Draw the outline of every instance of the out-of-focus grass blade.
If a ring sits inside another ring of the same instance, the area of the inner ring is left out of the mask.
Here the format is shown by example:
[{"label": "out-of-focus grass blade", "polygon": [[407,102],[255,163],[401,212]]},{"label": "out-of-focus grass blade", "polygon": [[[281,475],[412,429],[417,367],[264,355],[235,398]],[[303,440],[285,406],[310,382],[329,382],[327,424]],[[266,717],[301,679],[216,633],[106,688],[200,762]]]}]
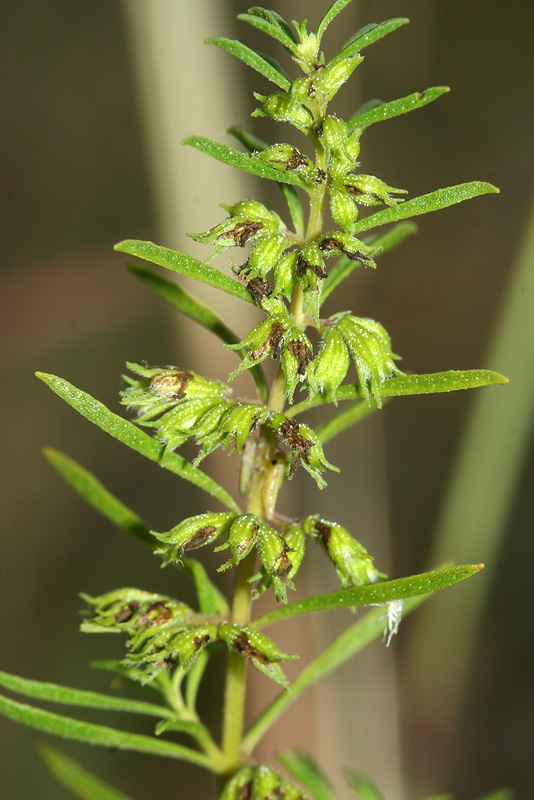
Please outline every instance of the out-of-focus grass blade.
[{"label": "out-of-focus grass blade", "polygon": [[39,753],[42,759],[55,778],[81,800],[132,800],[130,797],[92,774],[77,762],[54,748],[39,746]]},{"label": "out-of-focus grass blade", "polygon": [[43,453],[48,462],[54,467],[71,487],[96,510],[118,527],[131,533],[144,542],[154,548],[158,543],[147,527],[138,516],[107,490],[104,486],[95,476],[72,459],[59,451],[52,448],[44,448]]},{"label": "out-of-focus grass blade", "polygon": [[338,796],[334,793],[330,784],[322,772],[313,758],[307,753],[301,752],[296,753],[282,752],[277,754],[277,758],[292,778],[302,785],[311,795],[316,800],[339,800]]}]

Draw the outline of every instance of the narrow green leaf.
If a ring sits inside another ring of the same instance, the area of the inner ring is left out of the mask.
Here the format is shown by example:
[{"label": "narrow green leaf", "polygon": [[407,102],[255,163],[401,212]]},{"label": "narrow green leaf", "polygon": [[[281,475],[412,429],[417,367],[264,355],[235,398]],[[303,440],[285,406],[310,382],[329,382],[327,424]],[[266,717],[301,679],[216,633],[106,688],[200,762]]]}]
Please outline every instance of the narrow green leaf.
[{"label": "narrow green leaf", "polygon": [[254,6],[248,9],[248,14],[253,14],[262,18],[269,22],[274,26],[279,28],[283,32],[284,32],[293,43],[297,42],[295,35],[289,24],[286,21],[278,12],[258,6]]},{"label": "narrow green leaf", "polygon": [[207,492],[233,511],[240,511],[239,507],[226,491],[210,477],[177,454],[171,451],[130,422],[112,412],[101,403],[63,379],[56,376],[39,372],[35,375],[80,414],[119,441],[163,467]]},{"label": "narrow green leaf", "polygon": [[132,800],[127,795],[95,776],[84,768],[76,761],[68,757],[54,748],[39,746],[39,753],[49,770],[59,782],[81,800]]},{"label": "narrow green leaf", "polygon": [[393,222],[445,208],[472,198],[490,193],[499,193],[499,189],[489,183],[474,181],[441,189],[388,208],[366,217],[356,222],[354,233],[356,233]]},{"label": "narrow green leaf", "polygon": [[[378,257],[402,243],[405,239],[417,232],[417,227],[414,223],[407,222],[394,225],[391,229],[380,235],[373,236],[366,239],[365,243],[376,247],[380,247],[381,251],[378,255]],[[356,268],[360,266],[360,262],[343,255],[330,271],[323,285],[321,297],[321,302],[324,302],[327,298],[341,282],[345,280]]]},{"label": "narrow green leaf", "polygon": [[220,757],[220,751],[206,726],[196,720],[181,719],[173,718],[175,719],[162,721],[156,727],[156,735],[159,736],[168,731],[174,731],[183,733],[193,738],[201,749],[207,754]]},{"label": "narrow green leaf", "polygon": [[74,689],[56,684],[23,678],[0,671],[0,686],[16,693],[46,701],[82,707],[88,707],[114,711],[121,711],[165,718],[174,718],[174,712],[162,706],[150,703],[109,696],[89,691]]},{"label": "narrow green leaf", "polygon": [[252,304],[252,298],[245,286],[232,279],[205,263],[185,254],[149,242],[137,240],[125,240],[114,245],[114,250],[120,252],[137,257],[166,268],[190,278],[206,284]]},{"label": "narrow green leaf", "polygon": [[181,565],[184,571],[195,584],[198,598],[200,613],[207,616],[225,616],[229,614],[229,606],[224,596],[210,579],[203,565],[195,559],[182,557],[181,561]]},{"label": "narrow green leaf", "polygon": [[257,619],[252,625],[256,628],[262,628],[285,619],[338,608],[380,604],[430,593],[450,586],[475,574],[483,569],[483,565],[465,565],[441,568],[430,572],[399,579],[366,585],[326,594],[317,595],[307,599],[279,607]]},{"label": "narrow green leaf", "polygon": [[352,0],[336,0],[324,14],[319,23],[316,34],[318,44],[320,43],[323,35],[327,27],[333,20]]},{"label": "narrow green leaf", "polygon": [[251,154],[242,153],[224,144],[215,142],[202,136],[192,136],[183,140],[182,144],[188,145],[222,162],[246,172],[267,179],[299,186],[303,186],[301,179],[297,176],[296,171],[282,172],[271,167],[265,162]]},{"label": "narrow green leaf", "polygon": [[[227,344],[236,344],[241,340],[227,327],[213,310],[203,304],[180,287],[164,278],[151,269],[136,264],[129,266],[129,270],[177,310],[189,317],[218,337]],[[255,382],[261,400],[267,401],[268,389],[263,371],[259,365],[255,365],[250,368],[250,372]],[[248,354],[245,348],[236,352],[243,358]],[[289,189],[293,187],[283,187]]]},{"label": "narrow green leaf", "polygon": [[371,125],[377,122],[393,118],[425,106],[432,102],[445,93],[449,92],[451,88],[444,86],[432,87],[422,92],[415,92],[405,97],[379,105],[369,110],[362,114],[352,117],[348,124],[348,130],[352,133],[357,130],[363,131]]},{"label": "narrow green leaf", "polygon": [[296,234],[303,237],[305,234],[305,219],[303,207],[295,187],[285,184],[279,184],[287,203]]},{"label": "narrow green leaf", "polygon": [[[291,185],[278,182],[278,185],[282,192],[286,200],[294,227],[297,235],[304,236],[305,232],[305,219],[303,207],[301,201],[295,188]],[[227,130],[227,133],[234,136],[249,152],[265,150],[269,145],[265,142],[252,134],[237,126],[233,126]]]},{"label": "narrow green leaf", "polygon": [[[371,779],[367,776],[357,771],[349,770],[347,775],[349,786],[357,800],[384,800],[384,797]],[[444,796],[441,800],[448,800]]]},{"label": "narrow green leaf", "polygon": [[[380,388],[381,398],[410,395],[440,393],[508,383],[508,379],[498,373],[487,370],[478,370],[456,371],[451,370],[446,372],[420,375],[406,375],[390,378]],[[338,401],[353,400],[359,401],[347,409],[341,411],[314,428],[322,444],[330,440],[354,424],[359,422],[377,409],[376,404],[372,399],[367,400],[359,384],[351,384],[340,387],[336,393]],[[324,397],[318,396],[295,405],[285,414],[292,418],[312,408],[331,401]]]},{"label": "narrow green leaf", "polygon": [[163,741],[145,735],[129,733],[104,726],[84,722],[13,701],[0,695],[0,713],[11,719],[50,734],[91,744],[124,750],[128,750],[188,761],[213,771],[209,759],[203,754],[181,745]]},{"label": "narrow green leaf", "polygon": [[326,443],[354,425],[360,422],[379,409],[373,397],[368,400],[362,399],[336,414],[329,419],[316,426],[315,430],[321,444]]},{"label": "narrow green leaf", "polygon": [[237,18],[248,23],[254,27],[260,30],[267,35],[277,40],[285,47],[292,52],[295,41],[280,26],[270,22],[262,16],[261,17],[250,13],[237,14]]},{"label": "narrow green leaf", "polygon": [[387,35],[403,25],[409,23],[409,18],[394,18],[378,24],[376,23],[371,23],[365,26],[354,34],[346,43],[338,55],[332,59],[332,63],[334,64],[343,59],[353,55]]},{"label": "narrow green leaf", "polygon": [[195,711],[196,705],[196,701],[201,681],[209,661],[209,651],[203,650],[198,656],[193,664],[189,669],[187,673],[187,680],[185,690],[185,699],[187,707],[192,711]]},{"label": "narrow green leaf", "polygon": [[261,151],[267,149],[269,145],[263,140],[252,133],[238,126],[230,126],[226,131],[226,133],[232,136],[241,144],[242,144],[249,153],[256,151]]},{"label": "narrow green leaf", "polygon": [[222,37],[206,39],[205,44],[213,44],[239,59],[265,77],[276,85],[281,89],[288,92],[291,90],[291,82],[271,63],[258,53],[240,42]]},{"label": "narrow green leaf", "polygon": [[60,474],[71,487],[96,510],[118,527],[131,533],[144,542],[154,548],[158,543],[149,530],[138,516],[107,490],[101,482],[92,474],[66,455],[52,448],[44,448],[43,453],[47,460]]},{"label": "narrow green leaf", "polygon": [[295,754],[287,752],[281,752],[276,755],[278,759],[290,776],[304,787],[311,795],[316,800],[339,800],[325,776],[322,772],[313,758],[308,754],[301,751]]},{"label": "narrow green leaf", "polygon": [[[243,740],[242,753],[250,754],[265,733],[289,706],[309,688],[366,646],[383,635],[388,621],[383,621],[384,613],[383,607],[371,611],[347,629],[316,659],[308,665],[292,683],[288,690],[280,694],[263,710],[252,724]],[[423,595],[405,600],[403,611],[403,617],[410,613],[427,597]]]}]

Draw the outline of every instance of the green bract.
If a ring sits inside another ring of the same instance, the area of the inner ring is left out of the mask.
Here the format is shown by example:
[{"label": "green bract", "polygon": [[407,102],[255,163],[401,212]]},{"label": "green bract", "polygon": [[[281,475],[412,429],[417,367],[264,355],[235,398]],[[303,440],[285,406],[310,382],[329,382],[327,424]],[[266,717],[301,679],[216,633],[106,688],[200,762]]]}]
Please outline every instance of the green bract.
[{"label": "green bract", "polygon": [[[254,760],[253,750],[263,734],[301,693],[372,641],[396,633],[401,615],[412,612],[422,597],[478,573],[483,565],[444,566],[423,574],[390,580],[374,566],[372,555],[341,525],[306,512],[296,520],[278,511],[279,489],[302,465],[322,490],[325,470],[338,471],[328,460],[322,445],[382,406],[383,397],[441,392],[507,382],[502,376],[483,370],[416,375],[400,372],[388,332],[379,321],[344,310],[324,316],[322,304],[359,266],[376,268],[382,255],[403,242],[416,228],[403,220],[499,190],[478,180],[405,200],[407,191],[360,170],[361,149],[371,125],[423,107],[449,90],[439,86],[392,101],[367,103],[346,122],[332,113],[328,104],[363,61],[362,50],[408,22],[404,17],[370,25],[351,35],[336,55],[322,49],[325,31],[351,0],[337,0],[328,7],[314,31],[304,22],[287,22],[276,12],[255,5],[239,17],[282,47],[292,60],[291,76],[276,60],[232,39],[218,38],[207,40],[251,68],[273,86],[273,94],[253,93],[259,104],[251,115],[285,123],[281,142],[267,142],[241,128],[228,129],[242,150],[195,135],[182,142],[229,166],[279,184],[285,208],[273,211],[254,198],[220,206],[227,216],[205,232],[189,234],[195,243],[213,248],[205,261],[150,242],[129,239],[116,244],[116,250],[212,287],[254,308],[254,323],[248,331],[238,312],[226,319],[151,268],[134,264],[132,271],[176,309],[218,337],[241,360],[229,375],[203,376],[188,368],[129,363],[121,401],[132,421],[107,409],[102,403],[58,377],[42,373],[37,376],[75,410],[118,441],[209,494],[224,510],[197,509],[165,532],[156,532],[86,469],[58,451],[47,450],[46,457],[71,486],[110,522],[139,538],[176,570],[177,583],[186,578],[194,584],[197,608],[165,595],[123,587],[100,596],[82,595],[88,607],[82,625],[83,632],[124,633],[128,639],[124,658],[99,664],[123,677],[148,685],[158,702],[145,703],[41,683],[0,673],[0,686],[37,699],[159,716],[155,736],[141,736],[76,720],[0,697],[0,712],[39,729],[77,740],[187,760],[220,776],[221,800],[337,800],[328,781],[310,756],[283,754],[279,757],[295,784]],[[380,605],[362,616],[306,666],[290,685],[279,664],[290,657],[260,630],[271,623],[319,611]],[[209,659],[218,650],[227,650],[221,741],[217,743],[199,717],[197,698]],[[321,595],[319,587],[308,597],[288,604],[288,589],[295,589],[308,539],[322,547],[339,578],[342,590]],[[44,757],[62,782],[85,798],[129,800],[65,757],[50,752]],[[283,688],[244,731],[247,662]],[[199,462],[220,447],[240,457],[239,499],[198,467]],[[200,560],[208,543],[221,557],[214,574],[234,572],[235,589],[229,603]],[[295,418],[320,404],[337,406],[316,429]],[[355,772],[349,779],[358,796],[380,800],[378,789]],[[261,615],[253,614],[253,601],[271,587],[279,607]],[[208,261],[237,247],[243,258],[218,269]],[[192,739],[191,746],[166,742],[158,737],[174,731]],[[285,122],[309,138],[307,147],[286,141],[292,131]],[[193,462],[174,451],[189,442],[199,449]],[[170,511],[183,515],[183,495],[174,494]],[[245,375],[249,370],[257,390],[254,396]],[[243,374],[234,391],[228,384]],[[333,223],[324,221],[329,209]]]}]

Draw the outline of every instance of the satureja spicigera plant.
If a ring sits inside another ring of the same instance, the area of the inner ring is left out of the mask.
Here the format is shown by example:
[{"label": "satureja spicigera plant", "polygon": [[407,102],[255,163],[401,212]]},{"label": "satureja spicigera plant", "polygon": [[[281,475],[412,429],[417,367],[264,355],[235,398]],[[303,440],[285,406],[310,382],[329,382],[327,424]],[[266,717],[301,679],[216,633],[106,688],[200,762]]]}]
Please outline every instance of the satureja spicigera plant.
[{"label": "satureja spicigera plant", "polygon": [[[256,6],[238,17],[279,42],[302,72],[293,81],[275,60],[225,37],[207,40],[241,60],[275,85],[274,95],[254,95],[259,104],[252,115],[290,124],[310,139],[307,153],[287,142],[269,144],[240,128],[230,129],[241,150],[194,135],[183,143],[231,166],[278,183],[287,204],[287,220],[255,199],[222,206],[225,218],[206,232],[190,234],[195,241],[213,248],[205,262],[147,241],[126,240],[114,248],[211,286],[258,308],[264,317],[241,339],[209,308],[152,269],[135,264],[133,272],[174,307],[217,335],[241,360],[224,382],[183,367],[130,363],[120,401],[135,415],[131,422],[59,377],[41,373],[37,376],[82,415],[126,445],[209,494],[224,510],[203,509],[164,532],[155,532],[86,470],[56,450],[46,450],[47,458],[77,492],[115,524],[141,538],[167,563],[194,582],[199,608],[147,589],[119,588],[97,597],[85,594],[84,633],[123,633],[127,639],[125,657],[104,666],[158,695],[160,702],[142,702],[58,686],[0,673],[0,683],[5,689],[40,700],[151,715],[158,719],[154,738],[88,723],[0,697],[1,713],[35,728],[75,740],[185,760],[211,771],[220,780],[220,800],[335,799],[335,795],[312,757],[282,753],[280,759],[291,779],[283,778],[271,765],[255,763],[254,750],[264,733],[306,689],[383,634],[388,645],[404,614],[411,612],[426,595],[475,574],[483,565],[443,566],[428,573],[391,580],[376,567],[368,550],[341,524],[313,512],[293,520],[276,510],[279,488],[302,466],[322,490],[326,470],[337,470],[325,456],[324,445],[395,396],[451,391],[507,382],[501,375],[485,370],[454,371],[425,375],[406,374],[399,368],[388,332],[379,322],[344,309],[324,318],[321,305],[358,267],[376,268],[376,259],[416,231],[406,220],[498,189],[477,180],[407,200],[406,192],[359,170],[360,137],[372,124],[421,108],[448,91],[447,87],[434,87],[391,102],[368,102],[346,122],[328,111],[329,103],[363,60],[362,50],[408,22],[403,17],[368,25],[350,37],[339,53],[327,61],[321,48],[324,30],[351,0],[336,0],[323,16],[316,31],[308,33],[306,23],[288,23],[277,13]],[[379,606],[351,620],[349,627],[289,684],[280,664],[299,655],[284,653],[263,631],[274,622],[331,609]],[[197,699],[208,660],[221,647],[227,650],[221,741],[216,741],[197,713]],[[342,590],[288,603],[307,547],[320,546],[337,574]],[[124,800],[124,796],[60,753],[47,748],[44,757],[57,776],[80,797]],[[280,685],[280,693],[244,731],[247,664]],[[231,494],[197,466],[219,446],[240,455],[239,487]],[[192,551],[210,544],[223,554],[219,571],[235,570],[234,593],[228,601]],[[244,263],[229,262],[229,275],[210,265],[213,255],[247,246]],[[367,779],[353,772],[348,780],[355,797],[379,800],[381,794]],[[255,384],[256,398],[241,399],[230,386],[234,377],[248,371]],[[328,404],[333,413],[314,430],[302,418],[309,409]],[[269,613],[254,617],[254,599],[270,590],[278,604]],[[175,451],[190,440],[201,449],[191,463]],[[269,358],[279,363],[269,382],[261,366]],[[161,735],[177,732],[188,739],[187,745],[166,740]],[[352,364],[359,381],[345,382]],[[362,209],[386,206],[361,217]]]}]

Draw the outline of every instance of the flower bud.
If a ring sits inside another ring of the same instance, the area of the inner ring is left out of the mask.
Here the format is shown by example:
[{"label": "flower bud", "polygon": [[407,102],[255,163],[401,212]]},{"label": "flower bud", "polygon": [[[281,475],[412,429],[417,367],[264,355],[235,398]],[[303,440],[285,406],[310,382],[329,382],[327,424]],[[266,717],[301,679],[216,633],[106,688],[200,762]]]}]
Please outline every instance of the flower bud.
[{"label": "flower bud", "polygon": [[338,61],[319,71],[313,81],[316,89],[316,93],[322,95],[322,103],[327,102],[332,99],[339,89],[348,79],[352,74],[354,70],[363,60],[363,56],[357,54]]},{"label": "flower bud", "polygon": [[174,449],[189,439],[197,436],[197,426],[200,425],[206,414],[215,409],[225,409],[230,405],[228,401],[221,403],[215,401],[211,398],[205,398],[185,401],[163,414],[158,420],[143,424],[157,428],[157,438],[166,444],[170,449]]},{"label": "flower bud", "polygon": [[313,357],[311,343],[306,335],[298,328],[294,326],[285,334],[281,350],[280,359],[285,378],[285,393],[288,398],[289,402],[292,402],[294,393],[297,383],[305,381],[307,377],[307,369]]},{"label": "flower bud", "polygon": [[376,266],[372,256],[380,252],[380,248],[375,247],[366,244],[352,235],[344,232],[334,231],[326,234],[322,237],[319,243],[319,248],[326,256],[331,255],[346,255],[349,259],[358,261],[365,266],[375,268]]},{"label": "flower bud", "polygon": [[264,279],[269,271],[272,269],[282,254],[287,244],[286,236],[282,234],[277,234],[261,238],[253,247],[246,265],[242,268],[241,272],[246,275],[247,279],[253,279],[259,276]]},{"label": "flower bud", "polygon": [[192,371],[171,367],[163,369],[159,367],[151,368],[128,362],[127,366],[133,372],[141,376],[140,380],[124,376],[129,388],[121,392],[121,403],[135,409],[138,414],[138,422],[146,422],[152,419],[186,400],[205,398],[210,398],[214,401],[222,397],[224,393],[230,393],[230,389],[220,382],[207,379]]},{"label": "flower bud", "polygon": [[230,623],[221,623],[218,627],[219,636],[230,648],[249,660],[254,667],[272,679],[284,688],[288,687],[287,681],[279,665],[281,661],[299,658],[281,652],[271,640],[263,634],[250,627],[245,627]]},{"label": "flower bud", "polygon": [[322,337],[322,345],[311,366],[311,374],[308,379],[313,393],[322,393],[337,406],[336,392],[346,376],[350,363],[350,358],[347,346],[340,332],[334,327],[326,329]]},{"label": "flower bud", "polygon": [[373,566],[373,559],[362,545],[350,535],[344,527],[317,517],[309,517],[302,521],[302,527],[305,533],[319,540],[336,569],[342,588],[356,587],[369,584],[387,577],[379,571]]},{"label": "flower bud", "polygon": [[225,785],[219,800],[249,800],[250,796],[250,790],[253,773],[253,767],[247,766],[232,776],[232,777]]},{"label": "flower bud", "polygon": [[285,333],[285,329],[282,323],[276,320],[269,318],[256,325],[242,341],[234,345],[224,345],[226,349],[238,350],[246,347],[249,351],[241,363],[229,376],[229,381],[231,381],[245,370],[261,362],[270,356],[274,358],[278,357],[279,347]]},{"label": "flower bud", "polygon": [[81,626],[83,632],[100,632],[104,629],[114,632],[135,632],[144,628],[157,626],[170,619],[175,620],[185,620],[194,612],[185,604],[174,600],[166,596],[129,588],[123,588],[105,594],[95,598],[82,593],[81,597],[86,603],[94,608],[93,617],[90,621],[84,621]]},{"label": "flower bud", "polygon": [[299,257],[299,250],[294,250],[285,253],[279,258],[273,268],[274,285],[273,292],[274,296],[282,296],[289,300],[291,299],[294,287],[297,279],[296,274],[296,264]]},{"label": "flower bud", "polygon": [[272,800],[272,798],[282,796],[278,793],[279,783],[279,778],[273,770],[268,766],[264,764],[260,764],[255,768],[254,775],[252,782],[252,796],[253,800]]},{"label": "flower bud", "polygon": [[347,124],[343,121],[333,116],[327,116],[322,123],[321,132],[321,136],[326,152],[327,173],[333,178],[338,178],[345,175],[348,171],[356,166],[355,160],[350,155],[347,148],[348,142]]},{"label": "flower bud", "polygon": [[223,415],[219,420],[217,427],[208,435],[196,437],[198,442],[203,447],[193,462],[195,466],[220,445],[225,449],[234,443],[230,452],[241,452],[245,442],[259,423],[264,422],[269,415],[268,407],[257,404],[248,404],[232,401]]},{"label": "flower bud", "polygon": [[276,144],[256,154],[258,158],[264,161],[272,167],[282,172],[290,172],[298,175],[307,184],[312,184],[315,173],[314,163],[309,158],[292,145],[288,144]]},{"label": "flower bud", "polygon": [[221,206],[229,213],[231,217],[239,219],[249,219],[263,223],[264,227],[261,234],[269,234],[276,233],[282,224],[280,217],[275,212],[271,211],[263,204],[255,200],[244,200],[232,206]]},{"label": "flower bud", "polygon": [[263,231],[266,222],[247,218],[230,217],[208,231],[201,233],[188,233],[189,237],[198,242],[204,244],[214,245],[216,248],[214,255],[223,251],[231,247],[244,247],[247,242]]},{"label": "flower bud", "polygon": [[169,659],[177,663],[185,669],[189,668],[194,662],[200,653],[210,642],[215,641],[218,637],[218,632],[217,625],[208,623],[209,624],[194,625],[176,634],[168,643],[169,651]]},{"label": "flower bud", "polygon": [[288,553],[289,548],[284,538],[268,525],[263,524],[259,526],[258,537],[258,547],[260,559],[266,573],[270,577],[277,601],[287,603],[287,587],[294,589],[294,584],[287,579],[292,569],[293,565]]},{"label": "flower bud", "polygon": [[365,318],[358,318],[351,315],[344,315],[338,322],[337,327],[348,346],[358,372],[360,383],[365,395],[369,400],[369,392],[374,398],[379,408],[382,404],[380,397],[380,385],[393,374],[400,375],[404,373],[393,363],[396,357],[392,352],[390,338],[383,326],[371,319]]},{"label": "flower bud", "polygon": [[321,291],[324,280],[327,276],[321,251],[316,242],[310,242],[301,248],[296,264],[296,274],[304,294],[303,310],[311,313],[318,322]]},{"label": "flower bud", "polygon": [[291,478],[300,464],[308,471],[316,481],[321,490],[326,484],[320,473],[326,468],[338,473],[339,469],[327,461],[317,434],[307,425],[286,417],[282,414],[276,414],[272,416],[271,425],[278,433],[291,450],[292,458],[288,477]]},{"label": "flower bud", "polygon": [[345,188],[339,188],[334,185],[329,189],[329,197],[330,209],[333,220],[342,227],[344,231],[351,231],[358,217],[358,210],[350,195]]},{"label": "flower bud", "polygon": [[251,116],[256,117],[260,117],[267,116],[277,121],[288,122],[301,131],[307,134],[313,122],[312,113],[299,102],[294,100],[291,96],[286,93],[278,93],[268,96],[263,96],[254,92],[254,97],[262,103],[262,107],[254,111]]},{"label": "flower bud", "polygon": [[344,179],[344,186],[347,191],[355,202],[365,206],[374,206],[382,204],[389,206],[394,206],[404,198],[393,198],[390,193],[399,194],[405,194],[407,190],[391,187],[376,177],[367,175],[347,175]]},{"label": "flower bud", "polygon": [[161,533],[152,532],[159,541],[163,542],[165,546],[156,550],[156,553],[164,555],[164,565],[174,561],[179,561],[185,552],[208,544],[227,532],[230,526],[237,516],[235,513],[223,512],[209,512],[188,518],[167,532]]},{"label": "flower bud", "polygon": [[214,549],[216,553],[231,547],[232,558],[218,568],[219,573],[233,566],[237,566],[252,550],[258,538],[259,524],[258,518],[252,514],[245,514],[237,517],[230,527],[227,542]]}]

